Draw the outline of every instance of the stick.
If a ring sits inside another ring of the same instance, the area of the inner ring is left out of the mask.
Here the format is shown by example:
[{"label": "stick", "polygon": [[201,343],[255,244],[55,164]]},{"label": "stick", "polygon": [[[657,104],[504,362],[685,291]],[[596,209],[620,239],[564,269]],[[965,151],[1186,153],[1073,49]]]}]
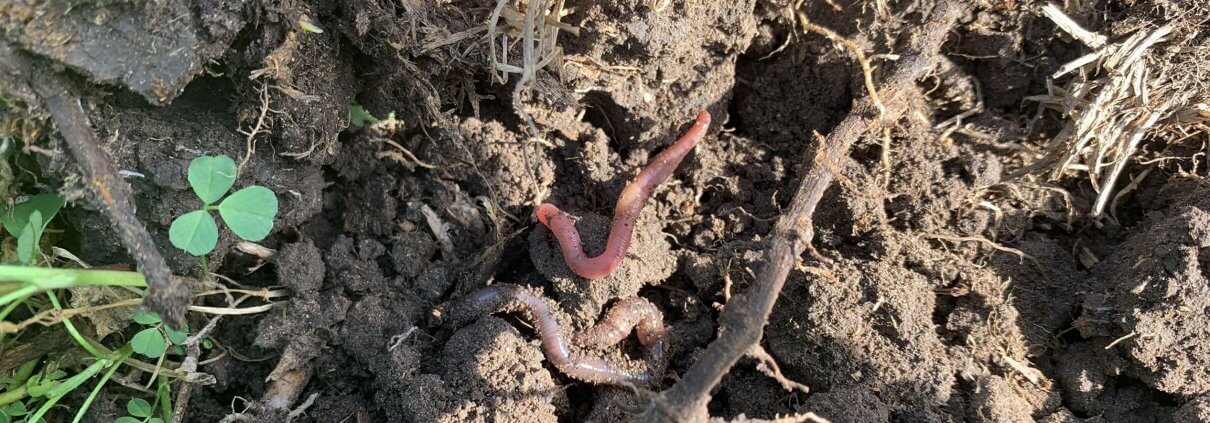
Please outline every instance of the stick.
[{"label": "stick", "polygon": [[192,296],[185,284],[176,283],[165,261],[156,248],[148,232],[136,216],[132,190],[129,184],[120,177],[105,151],[101,148],[95,135],[89,125],[87,116],[69,81],[61,76],[53,75],[44,77],[35,77],[35,89],[43,99],[72,155],[80,166],[87,185],[91,189],[95,203],[106,213],[117,228],[122,242],[141,267],[147,281],[148,289],[145,302],[149,309],[159,314],[170,327],[179,328],[184,321],[185,310]]},{"label": "stick", "polygon": [[711,391],[735,363],[761,338],[764,326],[789,272],[809,246],[813,238],[812,216],[824,192],[841,168],[841,159],[846,156],[851,145],[868,130],[896,121],[907,109],[906,99],[916,81],[933,67],[934,59],[948,31],[965,11],[965,7],[953,0],[941,1],[917,31],[909,36],[905,55],[895,64],[895,68],[879,91],[888,112],[880,116],[869,96],[856,101],[850,113],[819,146],[811,168],[799,187],[787,211],[774,227],[764,263],[752,288],[734,298],[721,313],[719,336],[673,387],[654,398],[638,419],[642,421],[705,421],[708,416],[707,407]]}]

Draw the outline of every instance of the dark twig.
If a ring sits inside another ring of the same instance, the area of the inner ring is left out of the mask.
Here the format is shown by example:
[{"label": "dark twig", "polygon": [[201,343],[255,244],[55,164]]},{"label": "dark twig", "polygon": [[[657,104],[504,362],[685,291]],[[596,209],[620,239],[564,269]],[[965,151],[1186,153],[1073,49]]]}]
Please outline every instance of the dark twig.
[{"label": "dark twig", "polygon": [[35,77],[34,87],[45,103],[72,155],[79,164],[94,200],[107,215],[117,228],[122,242],[138,263],[147,281],[148,291],[144,303],[149,309],[157,313],[172,327],[181,327],[187,306],[192,296],[185,284],[176,283],[164,259],[155,246],[148,232],[136,216],[132,190],[129,184],[120,177],[89,126],[88,119],[77,94],[73,92],[71,82],[61,76],[47,75],[43,77]]},{"label": "dark twig", "polygon": [[966,8],[954,0],[945,0],[938,4],[920,27],[908,35],[903,55],[878,91],[887,112],[880,116],[869,96],[856,101],[848,116],[832,131],[828,138],[821,140],[809,171],[799,187],[787,211],[778,221],[773,230],[764,263],[752,288],[734,297],[721,313],[719,336],[673,387],[657,396],[638,419],[645,421],[704,421],[708,418],[707,407],[711,391],[736,362],[760,340],[767,319],[791,269],[810,246],[813,236],[813,213],[825,191],[842,167],[841,159],[847,155],[851,145],[868,131],[896,121],[907,109],[907,99],[916,81],[931,69],[946,34]]}]

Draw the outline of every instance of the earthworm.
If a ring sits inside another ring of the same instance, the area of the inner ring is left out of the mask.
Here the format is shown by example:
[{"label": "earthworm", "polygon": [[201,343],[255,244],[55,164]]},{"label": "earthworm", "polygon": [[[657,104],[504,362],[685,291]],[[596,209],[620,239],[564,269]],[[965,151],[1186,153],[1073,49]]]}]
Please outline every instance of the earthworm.
[{"label": "earthworm", "polygon": [[615,345],[624,339],[634,327],[645,350],[646,371],[637,372],[620,368],[599,357],[591,357],[571,350],[563,328],[556,320],[549,305],[541,295],[531,290],[508,284],[495,284],[472,292],[446,309],[447,324],[456,326],[483,315],[501,312],[521,312],[527,320],[536,326],[546,358],[557,369],[568,376],[588,383],[615,385],[647,385],[655,383],[664,371],[666,331],[662,322],[662,314],[652,303],[640,297],[633,297],[622,301],[593,327],[572,336],[571,341],[586,348],[600,348]]},{"label": "earthworm", "polygon": [[578,275],[587,279],[597,279],[607,276],[618,268],[631,242],[635,223],[646,200],[656,186],[664,181],[704,136],[711,120],[710,114],[704,110],[698,113],[695,124],[673,145],[661,153],[629,184],[624,188],[617,202],[605,251],[597,257],[587,257],[583,250],[580,236],[571,220],[554,205],[547,203],[541,204],[536,211],[537,219],[553,232],[560,245],[565,262]]}]

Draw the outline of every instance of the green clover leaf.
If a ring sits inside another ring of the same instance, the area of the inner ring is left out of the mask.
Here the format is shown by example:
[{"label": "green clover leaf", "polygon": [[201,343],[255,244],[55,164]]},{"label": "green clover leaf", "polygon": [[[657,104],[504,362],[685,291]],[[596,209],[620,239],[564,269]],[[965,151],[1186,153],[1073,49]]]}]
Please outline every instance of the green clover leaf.
[{"label": "green clover leaf", "polygon": [[219,212],[228,227],[242,239],[253,242],[263,240],[272,229],[274,218],[278,211],[278,200],[272,191],[264,187],[258,186],[251,186],[233,193],[219,205]]},{"label": "green clover leaf", "polygon": [[202,156],[194,159],[190,164],[188,170],[188,181],[199,198],[208,206],[217,201],[231,189],[236,178],[237,170],[234,160],[227,156]]},{"label": "green clover leaf", "polygon": [[154,312],[152,312],[141,309],[136,309],[133,315],[133,320],[140,324],[147,325],[154,325],[159,323],[163,320]]},{"label": "green clover leaf", "polygon": [[152,405],[146,400],[139,398],[132,398],[126,405],[127,410],[130,415],[136,417],[144,417],[142,418],[150,417],[153,411]]},{"label": "green clover leaf", "polygon": [[28,224],[29,218],[33,211],[41,212],[42,224],[38,227],[39,232],[43,231],[51,219],[58,213],[65,203],[64,198],[56,194],[38,194],[26,201],[13,207],[13,209],[3,213],[0,217],[6,230],[14,237],[19,237]]},{"label": "green clover leaf", "polygon": [[165,327],[165,332],[169,341],[174,345],[183,345],[188,337],[188,327],[183,327],[181,331],[174,330],[169,328]]},{"label": "green clover leaf", "polygon": [[9,416],[14,417],[22,416],[28,414],[27,408],[25,404],[21,402],[15,402],[1,409],[0,411]]},{"label": "green clover leaf", "polygon": [[150,358],[159,358],[167,351],[167,345],[163,336],[157,328],[148,328],[139,332],[132,338],[131,343],[132,349],[136,352]]},{"label": "green clover leaf", "polygon": [[181,216],[174,220],[169,229],[169,239],[174,246],[196,256],[202,256],[207,254],[215,248],[218,238],[218,231],[216,222],[209,212],[204,210],[197,210]]}]

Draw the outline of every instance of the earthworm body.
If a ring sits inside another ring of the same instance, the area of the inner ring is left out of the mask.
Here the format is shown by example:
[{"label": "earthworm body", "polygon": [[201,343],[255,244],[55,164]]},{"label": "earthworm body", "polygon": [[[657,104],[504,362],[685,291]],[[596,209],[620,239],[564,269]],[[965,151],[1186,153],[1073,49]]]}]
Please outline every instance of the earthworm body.
[{"label": "earthworm body", "polygon": [[710,114],[704,110],[698,113],[695,124],[675,143],[656,157],[633,181],[624,188],[617,202],[605,251],[597,257],[587,257],[582,248],[580,236],[571,220],[554,205],[546,203],[539,206],[536,213],[538,220],[552,231],[559,242],[565,262],[576,274],[588,279],[597,279],[607,276],[619,267],[632,240],[635,222],[654,187],[666,180],[686,156],[704,136],[711,120]]},{"label": "earthworm body", "polygon": [[601,348],[615,345],[624,339],[633,328],[637,333],[640,344],[644,347],[647,370],[638,372],[622,369],[599,357],[589,357],[571,350],[564,330],[556,320],[547,301],[537,292],[509,284],[495,284],[472,292],[447,308],[448,323],[455,326],[487,314],[502,312],[520,312],[534,325],[540,336],[542,348],[548,361],[567,376],[592,384],[627,385],[647,385],[657,382],[664,371],[666,330],[663,324],[662,314],[652,303],[640,297],[631,297],[618,303],[594,326],[571,337],[571,342],[586,348]]}]

